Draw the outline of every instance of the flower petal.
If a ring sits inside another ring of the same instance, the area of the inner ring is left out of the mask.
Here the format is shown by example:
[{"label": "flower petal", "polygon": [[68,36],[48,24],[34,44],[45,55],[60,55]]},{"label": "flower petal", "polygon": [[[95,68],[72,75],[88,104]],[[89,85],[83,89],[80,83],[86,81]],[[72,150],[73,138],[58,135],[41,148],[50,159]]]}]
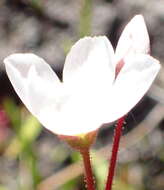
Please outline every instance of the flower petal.
[{"label": "flower petal", "polygon": [[[55,133],[59,134],[68,135],[73,135],[90,132],[98,129],[104,120],[103,109],[106,105],[107,100],[108,102],[110,89],[114,80],[115,75],[114,60],[114,52],[112,47],[110,43],[106,37],[87,37],[78,41],[72,48],[66,59],[63,74],[63,84],[65,89],[69,95],[68,100],[62,108],[61,112],[52,123],[51,121],[53,117],[49,115],[46,126],[49,126],[50,129],[53,122],[54,128]],[[52,110],[48,111],[51,115],[54,113],[54,109],[52,106]],[[45,117],[45,113],[42,113],[42,117]]]},{"label": "flower petal", "polygon": [[123,31],[118,42],[116,49],[116,58],[118,63],[122,58],[123,58],[129,54],[132,53],[143,53],[148,54],[150,50],[149,49],[149,38],[146,26],[144,20],[143,16],[139,15],[136,15],[127,25]]},{"label": "flower petal", "polygon": [[[96,37],[92,38],[90,37],[86,37],[75,44],[72,48],[66,59],[66,62],[64,67],[63,76],[64,86],[69,90],[73,91],[72,98],[68,101],[68,105],[64,111],[66,114],[65,118],[69,118],[66,123],[70,123],[69,127],[70,131],[75,132],[76,134],[88,132],[95,130],[100,127],[104,120],[104,108],[109,100],[112,85],[115,78],[115,73],[114,54],[113,49],[110,43],[106,37]],[[74,118],[71,120],[72,116]]]},{"label": "flower petal", "polygon": [[88,81],[92,78],[92,80],[96,80],[95,83],[99,80],[99,84],[100,83],[107,80],[109,86],[113,82],[115,75],[114,54],[113,48],[110,43],[108,39],[104,36],[99,36],[101,37],[86,37],[78,41],[71,49],[71,50],[67,56],[66,59],[63,72],[63,81],[66,82],[71,81],[71,83],[76,83],[80,83],[84,83],[83,80]]},{"label": "flower petal", "polygon": [[4,61],[6,67],[6,71],[11,82],[15,90],[16,91],[20,98],[29,110],[29,111],[37,117],[38,117],[39,112],[46,106],[50,104],[55,103],[55,97],[57,96],[59,87],[61,85],[59,80],[57,76],[52,70],[50,67],[44,60],[37,56],[33,54],[13,54],[6,58]]},{"label": "flower petal", "polygon": [[[16,91],[19,96],[31,113],[48,129],[57,134],[70,135],[74,135],[89,132],[99,128],[102,123],[101,117],[97,117],[102,113],[99,106],[102,97],[102,102],[105,101],[104,90],[101,94],[100,92],[94,95],[93,90],[95,93],[96,83],[91,89],[90,82],[86,83],[87,81],[84,82],[85,89],[90,92],[83,91],[85,90],[79,87],[72,92],[61,83],[58,78],[48,65],[44,60],[32,54],[13,54],[4,60],[8,76]],[[67,94],[67,89],[69,91]]]},{"label": "flower petal", "polygon": [[160,66],[159,62],[155,59],[148,55],[141,54],[137,54],[129,57],[125,60],[126,63],[118,75],[115,82],[113,86],[112,94],[113,94],[111,98],[112,100],[110,109],[112,113],[108,115],[112,116],[108,122],[113,121],[121,117],[127,113],[135,106],[148,90],[156,76],[160,68]]}]

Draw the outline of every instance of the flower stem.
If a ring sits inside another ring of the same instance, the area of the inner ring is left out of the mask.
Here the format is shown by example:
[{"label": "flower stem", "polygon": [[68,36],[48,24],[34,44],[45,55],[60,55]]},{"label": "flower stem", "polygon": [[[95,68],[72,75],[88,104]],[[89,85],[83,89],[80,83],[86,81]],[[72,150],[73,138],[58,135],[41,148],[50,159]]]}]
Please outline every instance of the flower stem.
[{"label": "flower stem", "polygon": [[112,153],[110,163],[108,174],[106,186],[105,190],[111,190],[112,188],[112,184],[114,176],[115,169],[116,165],[117,156],[118,152],[119,144],[122,132],[122,129],[124,121],[124,117],[123,117],[119,119],[117,125],[115,129],[114,141],[113,142]]},{"label": "flower stem", "polygon": [[92,170],[90,159],[90,156],[89,149],[84,149],[86,150],[80,151],[80,152],[82,156],[84,165],[85,172],[85,176],[87,188],[88,190],[92,190],[96,189],[94,187],[94,182]]}]

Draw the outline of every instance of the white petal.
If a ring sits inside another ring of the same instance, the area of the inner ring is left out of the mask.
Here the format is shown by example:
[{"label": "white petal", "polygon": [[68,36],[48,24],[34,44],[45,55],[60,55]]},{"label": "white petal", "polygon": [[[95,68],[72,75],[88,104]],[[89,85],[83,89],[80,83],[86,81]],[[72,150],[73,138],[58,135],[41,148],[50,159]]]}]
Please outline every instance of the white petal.
[{"label": "white petal", "polygon": [[121,117],[126,114],[137,104],[147,91],[151,85],[155,78],[160,68],[160,65],[158,61],[151,57],[152,56],[141,54],[137,54],[139,55],[134,55],[125,59],[126,64],[124,66],[118,75],[115,82],[113,86],[112,95],[111,99],[114,99],[112,100],[110,110],[111,108],[110,120],[107,122],[113,121]]},{"label": "white petal", "polygon": [[[77,89],[68,89],[68,86],[60,83],[59,79],[44,60],[32,54],[15,54],[8,57],[4,60],[8,76],[15,89],[17,93],[31,113],[38,118],[39,121],[48,129],[57,134],[70,135],[74,135],[89,132],[95,130],[100,127],[103,122],[101,115],[102,113],[102,107],[104,107],[106,98],[105,99],[106,92],[97,89],[96,85],[92,79],[90,80],[93,82],[86,81],[84,75],[84,82],[85,90],[79,85]],[[103,75],[101,72],[100,76]]]},{"label": "white petal", "polygon": [[73,92],[72,96],[63,109],[63,115],[65,115],[63,122],[67,123],[68,127],[67,132],[76,134],[83,133],[95,130],[100,127],[104,120],[104,109],[106,105],[109,100],[111,89],[115,76],[114,54],[113,49],[110,43],[106,37],[96,37],[92,38],[90,37],[86,37],[75,44],[72,48],[66,59],[63,75],[64,87],[69,91]]},{"label": "white petal", "polygon": [[47,106],[53,103],[56,103],[55,100],[56,95],[59,93],[58,90],[60,86],[60,82],[57,76],[52,70],[48,64],[42,59],[33,54],[13,54],[6,58],[4,61],[6,67],[6,71],[11,82],[15,90],[19,96],[31,113],[38,117],[39,112]]},{"label": "white petal", "polygon": [[[96,130],[103,124],[105,119],[110,113],[107,106],[110,99],[110,89],[105,88],[102,92],[100,88],[100,92],[95,93],[94,87],[92,88],[91,86],[87,86],[87,82],[85,86],[86,90],[81,90],[80,87],[70,96],[69,96],[67,100],[63,106],[60,112],[56,112],[56,110],[53,105],[49,106],[47,106],[47,111],[46,109],[42,110],[40,117],[44,120],[44,125],[49,129],[55,133],[57,134],[70,135],[74,135],[81,134],[89,132]],[[50,114],[45,114],[48,113]]]},{"label": "white petal", "polygon": [[[63,74],[63,85],[69,96],[56,120],[54,122],[55,127],[54,128],[55,133],[60,134],[70,135],[74,135],[82,133],[86,133],[97,129],[103,124],[104,118],[104,108],[109,98],[109,94],[115,75],[114,60],[114,54],[113,49],[109,42],[107,38],[103,37],[86,37],[75,44],[72,48],[66,59]],[[47,125],[50,129],[52,124],[51,120],[52,116],[50,116]],[[54,113],[54,111],[47,111],[50,113]],[[44,117],[45,113],[42,113],[43,118]],[[54,110],[53,106],[51,110]]]},{"label": "white petal", "polygon": [[[85,133],[93,131],[99,128],[102,124],[103,123],[99,116],[101,115],[95,115],[94,110],[100,109],[95,105],[92,109],[91,109],[90,105],[88,105],[84,102],[82,100],[83,106],[81,107],[79,107],[76,100],[71,101],[73,102],[69,101],[71,102],[67,105],[65,107],[61,112],[55,113],[53,106],[50,111],[49,107],[48,110],[44,110],[43,111],[41,116],[44,121],[46,121],[45,124],[46,127],[52,131],[57,134],[68,135],[76,135]],[[50,113],[47,116],[47,111]],[[97,116],[99,117],[94,117]]]},{"label": "white petal", "polygon": [[144,20],[144,19],[141,15],[137,15],[129,22],[123,31],[117,45],[116,50],[116,56],[117,62],[119,61],[127,55],[131,53],[143,53],[148,54],[149,52],[149,38],[146,26]]},{"label": "white petal", "polygon": [[83,84],[83,80],[88,81],[92,80],[96,80],[95,83],[98,81],[100,83],[107,80],[109,86],[111,84],[114,79],[115,75],[114,54],[113,48],[112,47],[108,39],[104,36],[99,36],[101,37],[86,37],[78,41],[71,49],[71,50],[67,56],[66,61],[64,66],[63,77],[63,82],[67,82],[71,81],[71,83],[76,82],[80,83],[82,82]]}]

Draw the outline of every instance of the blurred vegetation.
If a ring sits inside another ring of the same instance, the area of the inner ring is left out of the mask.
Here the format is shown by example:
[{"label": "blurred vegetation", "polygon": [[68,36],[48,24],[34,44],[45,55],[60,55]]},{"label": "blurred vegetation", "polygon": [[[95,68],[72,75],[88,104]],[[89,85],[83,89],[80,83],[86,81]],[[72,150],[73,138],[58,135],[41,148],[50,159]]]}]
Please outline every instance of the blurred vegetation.
[{"label": "blurred vegetation", "polygon": [[80,13],[80,17],[79,32],[79,37],[83,38],[82,37],[91,35],[91,27],[92,11],[92,1],[94,0],[83,0],[81,9]]},{"label": "blurred vegetation", "polygon": [[[7,83],[1,82],[0,111],[0,190],[56,190],[80,190],[85,189],[84,178],[83,180],[81,157],[69,147],[58,139],[55,135],[42,128],[36,119],[27,112],[11,89],[5,91]],[[5,26],[6,33],[0,39],[2,42],[4,36],[8,39],[5,43],[13,39],[12,43],[6,43],[10,46],[12,53],[19,50],[26,51],[36,50],[42,55],[43,43],[47,50],[46,55],[53,54],[57,54],[54,49],[50,51],[46,45],[52,40],[48,35],[52,35],[53,37],[62,39],[60,46],[57,44],[58,49],[62,49],[64,53],[59,55],[56,59],[60,62],[64,60],[60,56],[66,54],[73,43],[77,38],[92,34],[92,23],[94,19],[93,13],[96,3],[100,6],[110,4],[112,7],[106,16],[110,15],[115,15],[116,7],[112,4],[117,4],[117,7],[121,6],[119,1],[105,0],[98,1],[90,0],[78,0],[79,11],[75,9],[79,16],[75,32],[69,27],[73,19],[69,21],[65,16],[60,18],[54,13],[58,12],[58,1],[34,0],[8,0],[0,2],[2,18],[3,27]],[[141,122],[142,126],[136,130],[135,134],[138,138],[129,138],[125,144],[124,151],[120,148],[119,162],[113,187],[113,190],[164,190],[164,149],[163,134],[164,126],[163,113],[163,108],[156,114],[149,116],[149,112],[155,108],[154,103],[158,105],[161,104],[161,94],[157,94],[154,101],[151,96],[148,102],[145,98],[128,116],[124,131],[124,137],[134,131]],[[97,140],[92,151],[92,159],[97,189],[99,190],[103,189],[107,173],[108,165],[108,160],[110,156],[110,146],[112,141],[113,131],[114,126],[101,129]],[[23,24],[24,18],[27,22],[31,22],[39,27],[40,32],[34,27],[28,27],[21,31],[23,44],[19,43],[21,37],[16,33],[20,20]],[[122,20],[122,16],[117,16],[114,23],[112,19],[113,24],[106,35],[110,35],[117,26],[117,33],[122,26],[117,22]],[[30,33],[35,28],[37,35],[33,36],[29,46],[25,45]],[[69,2],[62,0],[63,4],[62,15],[67,13],[63,12],[65,4],[69,7]],[[150,131],[142,130],[143,126],[148,129],[151,124],[153,125]],[[101,148],[108,147],[104,154],[101,153]],[[51,5],[54,12],[47,14]],[[4,16],[11,17],[8,19],[3,21]],[[2,50],[0,54],[4,55],[6,50]],[[13,49],[15,43],[18,50]],[[57,70],[58,74],[61,75],[61,71]],[[115,37],[118,37],[114,30]],[[154,53],[159,53],[156,49]],[[39,25],[36,20],[42,24]],[[61,31],[65,31],[64,35]],[[162,83],[160,79],[158,83]],[[136,13],[136,10],[131,12]],[[128,13],[124,12],[125,16]],[[29,15],[32,20],[29,20]],[[145,117],[147,122],[145,124]]]}]

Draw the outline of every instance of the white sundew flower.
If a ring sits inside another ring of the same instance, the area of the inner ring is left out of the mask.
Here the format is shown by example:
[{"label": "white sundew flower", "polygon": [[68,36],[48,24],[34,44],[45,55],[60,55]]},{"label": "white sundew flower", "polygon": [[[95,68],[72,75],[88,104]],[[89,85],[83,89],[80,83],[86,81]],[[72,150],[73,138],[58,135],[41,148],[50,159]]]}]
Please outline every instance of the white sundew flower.
[{"label": "white sundew flower", "polygon": [[147,91],[155,78],[160,68],[159,62],[149,55],[149,39],[143,16],[137,15],[131,20],[125,28],[119,40],[115,53],[110,42],[105,36],[93,37],[86,37],[78,41],[72,48],[66,58],[63,73],[63,77],[62,82],[52,70],[48,64],[41,58],[33,54],[14,54],[7,57],[4,61],[6,67],[6,71],[11,82],[15,90],[23,102],[29,110],[46,128],[59,135],[69,135],[71,136],[91,132],[99,128],[102,124],[112,122],[118,119],[129,112],[134,107]]}]

